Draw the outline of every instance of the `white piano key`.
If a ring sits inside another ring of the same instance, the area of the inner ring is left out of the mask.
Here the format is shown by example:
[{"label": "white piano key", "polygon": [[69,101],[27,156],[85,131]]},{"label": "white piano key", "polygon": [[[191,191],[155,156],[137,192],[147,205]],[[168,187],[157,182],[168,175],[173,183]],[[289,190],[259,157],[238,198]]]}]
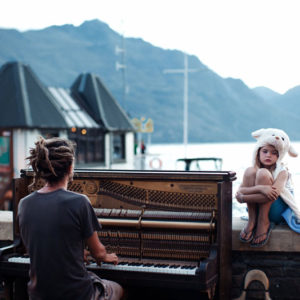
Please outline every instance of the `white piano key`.
[{"label": "white piano key", "polygon": [[115,265],[104,263],[101,264],[101,266],[97,266],[96,263],[93,263],[89,265],[92,268],[96,268],[110,270],[121,270],[137,272],[161,273],[170,274],[195,275],[196,269],[198,268],[194,267],[177,267],[177,268],[169,266],[166,266],[162,264],[148,266],[148,264],[142,265],[136,265],[131,263],[127,264],[122,264]]},{"label": "white piano key", "polygon": [[[106,263],[102,263],[100,267],[96,263],[92,263],[87,266],[88,268],[121,271],[143,272],[152,273],[178,274],[181,275],[195,275],[197,267],[193,266],[165,265],[167,264],[152,264],[148,263],[144,264],[138,263],[127,263],[121,262],[117,265]],[[30,257],[12,257],[8,259],[8,262],[30,264]]]}]

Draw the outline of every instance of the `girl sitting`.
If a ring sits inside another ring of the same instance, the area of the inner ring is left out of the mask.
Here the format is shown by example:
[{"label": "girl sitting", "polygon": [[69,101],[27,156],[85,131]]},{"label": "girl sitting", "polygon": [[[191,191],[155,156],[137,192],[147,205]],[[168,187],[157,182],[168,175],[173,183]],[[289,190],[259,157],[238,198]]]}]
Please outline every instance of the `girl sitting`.
[{"label": "girl sitting", "polygon": [[297,153],[290,144],[289,138],[284,131],[277,129],[270,128],[268,129],[260,129],[251,134],[257,141],[254,152],[253,162],[253,166],[247,168],[244,174],[242,183],[237,192],[236,197],[238,202],[247,204],[249,218],[246,227],[240,232],[240,241],[248,243],[253,247],[263,247],[267,242],[274,224],[278,224],[283,221],[282,214],[287,210],[293,210],[296,217],[300,219],[300,209],[294,199],[290,175],[282,160],[287,151],[291,156],[296,157]]}]

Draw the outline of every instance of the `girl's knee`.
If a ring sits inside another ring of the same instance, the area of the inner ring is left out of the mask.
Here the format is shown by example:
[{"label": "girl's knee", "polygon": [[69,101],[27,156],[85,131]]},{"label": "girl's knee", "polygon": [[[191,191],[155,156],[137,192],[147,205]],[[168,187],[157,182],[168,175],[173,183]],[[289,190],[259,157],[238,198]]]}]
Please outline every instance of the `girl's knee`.
[{"label": "girl's knee", "polygon": [[271,173],[268,169],[264,168],[261,168],[257,170],[256,175],[256,186],[257,184],[272,185],[273,183],[273,178]]},{"label": "girl's knee", "polygon": [[245,182],[244,181],[245,186],[251,186],[255,185],[256,175],[257,171],[254,167],[250,167],[246,169],[244,176],[244,180]]}]

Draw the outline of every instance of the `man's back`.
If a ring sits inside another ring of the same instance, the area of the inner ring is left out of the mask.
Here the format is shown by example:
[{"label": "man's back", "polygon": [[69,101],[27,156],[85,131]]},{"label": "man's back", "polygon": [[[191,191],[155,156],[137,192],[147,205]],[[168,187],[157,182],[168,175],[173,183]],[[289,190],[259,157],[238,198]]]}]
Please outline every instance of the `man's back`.
[{"label": "man's back", "polygon": [[32,299],[90,299],[93,291],[92,281],[88,275],[84,265],[83,252],[84,245],[83,241],[92,235],[94,231],[100,229],[92,208],[85,196],[62,189],[59,189],[52,192],[46,193],[35,192],[20,201],[19,210],[19,218],[21,235],[31,258],[29,292]]}]

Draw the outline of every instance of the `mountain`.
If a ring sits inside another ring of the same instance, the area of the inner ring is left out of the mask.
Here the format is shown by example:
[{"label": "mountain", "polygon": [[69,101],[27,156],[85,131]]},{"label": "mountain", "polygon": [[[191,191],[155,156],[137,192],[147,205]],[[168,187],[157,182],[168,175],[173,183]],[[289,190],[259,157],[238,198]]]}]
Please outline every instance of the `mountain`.
[{"label": "mountain", "polygon": [[[177,50],[168,50],[157,47],[141,39],[135,38],[124,38],[126,68],[124,73],[116,70],[116,61],[121,62],[121,55],[116,53],[116,46],[121,47],[122,43],[122,36],[115,32],[106,24],[98,20],[86,21],[78,27],[71,25],[53,26],[40,30],[33,30],[22,32],[16,30],[0,29],[0,65],[13,60],[29,64],[34,71],[45,85],[69,88],[80,73],[87,72],[98,75],[114,97],[127,112],[131,118],[152,118],[154,123],[154,131],[151,138],[152,142],[160,143],[183,142],[183,74],[165,74],[164,69],[180,69],[184,68],[183,53]],[[300,140],[300,119],[291,103],[298,103],[293,96],[287,98],[287,94],[270,99],[255,90],[250,89],[239,79],[223,78],[204,65],[196,56],[188,55],[189,68],[198,70],[188,74],[189,142],[220,142],[251,141],[251,132],[262,127],[278,127],[288,132],[292,140]],[[130,90],[124,97],[123,74]]]},{"label": "mountain", "polygon": [[[282,111],[288,111],[292,113],[293,115],[298,116],[300,115],[300,86],[297,86],[287,91],[286,93],[279,97],[276,97],[269,100],[273,103],[271,104],[274,105],[279,109]],[[298,128],[296,124],[290,124],[292,125]]]},{"label": "mountain", "polygon": [[257,95],[266,100],[268,100],[276,98],[281,96],[282,95],[266,87],[262,87],[262,86],[260,87],[256,87],[252,89]]}]

